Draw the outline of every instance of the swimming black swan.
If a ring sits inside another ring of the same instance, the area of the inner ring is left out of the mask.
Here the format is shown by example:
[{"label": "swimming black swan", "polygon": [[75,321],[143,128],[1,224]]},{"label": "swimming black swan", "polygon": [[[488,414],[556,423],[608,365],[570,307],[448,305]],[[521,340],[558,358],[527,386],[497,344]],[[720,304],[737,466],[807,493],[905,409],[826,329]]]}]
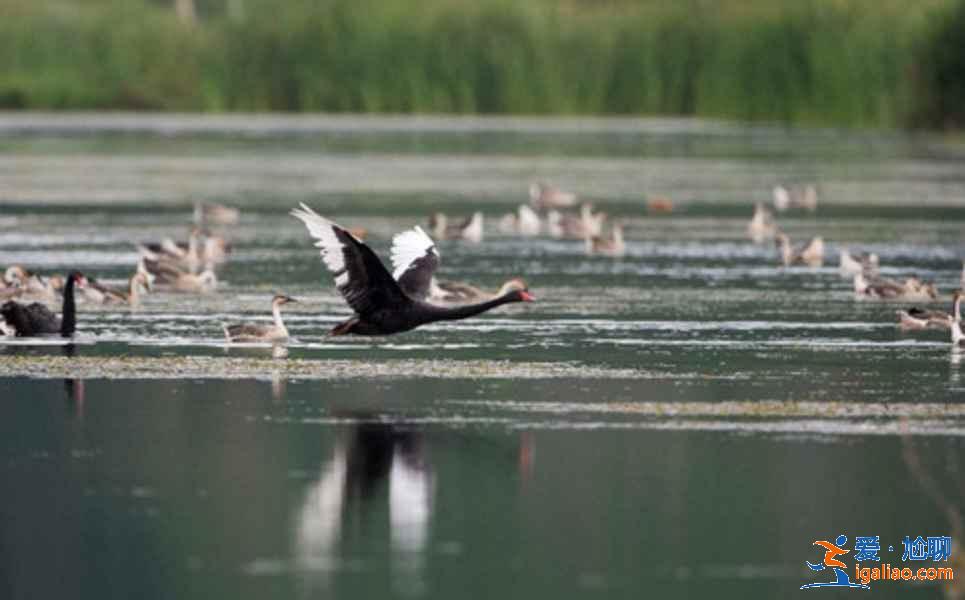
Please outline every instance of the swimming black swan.
[{"label": "swimming black swan", "polygon": [[13,301],[6,302],[0,309],[0,313],[7,330],[11,331],[17,337],[29,337],[47,334],[54,334],[58,333],[63,337],[71,337],[76,330],[76,321],[74,291],[75,285],[82,288],[86,285],[86,278],[79,272],[73,271],[68,276],[64,291],[62,314],[62,319],[58,319],[44,304],[36,303],[26,305]]},{"label": "swimming black swan", "polygon": [[507,303],[533,301],[534,297],[526,290],[514,290],[500,297],[482,303],[453,307],[441,307],[411,297],[402,290],[412,286],[411,281],[416,280],[428,286],[439,259],[433,241],[418,227],[395,236],[392,255],[396,278],[391,275],[374,252],[345,229],[329,221],[302,204],[300,209],[294,209],[291,214],[301,220],[315,239],[324,263],[334,276],[336,287],[356,314],[351,318],[332,329],[331,335],[385,335],[408,331],[424,324],[446,320],[457,320],[470,317]]}]

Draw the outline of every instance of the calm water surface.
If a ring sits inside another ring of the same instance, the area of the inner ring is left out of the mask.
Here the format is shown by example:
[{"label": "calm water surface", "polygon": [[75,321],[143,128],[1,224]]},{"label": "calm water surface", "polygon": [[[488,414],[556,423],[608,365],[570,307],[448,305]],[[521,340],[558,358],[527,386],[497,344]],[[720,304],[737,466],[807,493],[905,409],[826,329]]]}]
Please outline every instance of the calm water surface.
[{"label": "calm water surface", "polygon": [[[153,294],[137,309],[81,305],[76,343],[0,341],[0,598],[657,597],[769,598],[832,592],[797,588],[831,578],[804,565],[821,559],[815,540],[879,534],[885,562],[900,563],[903,536],[953,536],[953,565],[965,576],[960,545],[965,538],[965,366],[944,332],[901,333],[895,326],[895,305],[856,301],[837,269],[838,247],[877,252],[888,276],[919,275],[937,282],[945,310],[965,256],[965,173],[962,149],[933,139],[743,128],[692,121],[418,120],[339,118],[100,118],[0,115],[0,266],[19,263],[47,274],[74,268],[118,284],[133,271],[136,242],[185,236],[195,198],[241,206],[241,224],[221,230],[236,246],[217,293],[202,297]],[[385,257],[392,233],[424,221],[431,211],[487,214],[487,238],[480,246],[441,241],[442,276],[496,288],[506,278],[523,276],[540,302],[505,307],[478,319],[424,328],[391,338],[328,338],[325,332],[348,315],[302,226],[286,213],[301,200],[345,225],[366,227],[375,250]],[[630,247],[623,259],[584,256],[582,241],[513,238],[496,232],[496,219],[522,201],[532,179],[548,179],[578,192],[626,224]],[[778,220],[795,240],[820,233],[829,245],[825,268],[777,268],[775,249],[743,238],[752,204],[779,182],[819,184],[822,204],[816,214],[789,212]],[[273,358],[271,348],[223,346],[221,323],[265,319],[275,290],[302,300],[285,313],[293,339],[287,358]],[[962,598],[961,583],[874,583],[875,597]],[[676,201],[673,215],[646,215],[645,198],[660,193]]]}]

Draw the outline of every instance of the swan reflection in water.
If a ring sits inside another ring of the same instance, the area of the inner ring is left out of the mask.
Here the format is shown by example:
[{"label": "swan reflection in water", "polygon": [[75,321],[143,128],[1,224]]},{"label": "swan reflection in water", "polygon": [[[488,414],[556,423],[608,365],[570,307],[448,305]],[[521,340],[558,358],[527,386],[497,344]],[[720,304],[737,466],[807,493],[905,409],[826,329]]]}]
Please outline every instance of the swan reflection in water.
[{"label": "swan reflection in water", "polygon": [[295,540],[295,552],[298,570],[303,576],[304,592],[311,592],[314,587],[326,585],[333,570],[352,567],[342,559],[343,550],[362,538],[378,539],[378,517],[386,503],[389,515],[389,540],[393,589],[401,594],[421,594],[425,587],[422,575],[433,501],[433,473],[426,459],[424,435],[386,423],[359,423],[338,434],[330,460],[323,465],[319,479],[310,487],[297,517]]},{"label": "swan reflection in water", "polygon": [[[65,396],[68,407],[72,409],[74,416],[78,418],[82,418],[84,413],[85,403],[85,381],[81,378],[64,378],[64,384]],[[63,355],[69,358],[75,357],[76,352],[75,344],[68,344],[63,347]]]}]

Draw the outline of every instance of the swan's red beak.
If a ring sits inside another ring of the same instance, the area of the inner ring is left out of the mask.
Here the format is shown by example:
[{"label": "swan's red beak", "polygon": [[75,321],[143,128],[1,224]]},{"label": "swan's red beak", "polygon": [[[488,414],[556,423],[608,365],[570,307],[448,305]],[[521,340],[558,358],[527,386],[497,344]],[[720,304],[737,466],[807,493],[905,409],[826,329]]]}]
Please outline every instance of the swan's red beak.
[{"label": "swan's red beak", "polygon": [[82,276],[77,279],[77,284],[78,288],[85,288],[88,284],[88,280],[86,277]]},{"label": "swan's red beak", "polygon": [[520,296],[524,302],[535,302],[536,300],[535,296],[528,291],[524,290],[520,292]]}]

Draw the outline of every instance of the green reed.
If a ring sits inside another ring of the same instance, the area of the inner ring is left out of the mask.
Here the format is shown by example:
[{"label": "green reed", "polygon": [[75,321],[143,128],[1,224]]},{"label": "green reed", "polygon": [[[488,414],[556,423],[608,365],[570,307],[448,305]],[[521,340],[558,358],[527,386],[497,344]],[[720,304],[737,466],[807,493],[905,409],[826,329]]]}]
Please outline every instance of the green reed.
[{"label": "green reed", "polygon": [[562,0],[427,0],[421,3],[367,0],[230,0],[245,10],[231,14],[224,0],[197,0],[202,18],[195,26],[178,22],[169,3],[161,0],[36,0],[31,3],[0,0],[0,106],[11,108],[148,109],[218,111],[322,111],[341,112],[691,115],[788,123],[875,127],[961,125],[961,118],[948,119],[963,103],[948,99],[965,79],[960,48],[965,35],[965,3],[948,0],[923,0],[915,4],[893,0],[772,0],[655,2]]}]

